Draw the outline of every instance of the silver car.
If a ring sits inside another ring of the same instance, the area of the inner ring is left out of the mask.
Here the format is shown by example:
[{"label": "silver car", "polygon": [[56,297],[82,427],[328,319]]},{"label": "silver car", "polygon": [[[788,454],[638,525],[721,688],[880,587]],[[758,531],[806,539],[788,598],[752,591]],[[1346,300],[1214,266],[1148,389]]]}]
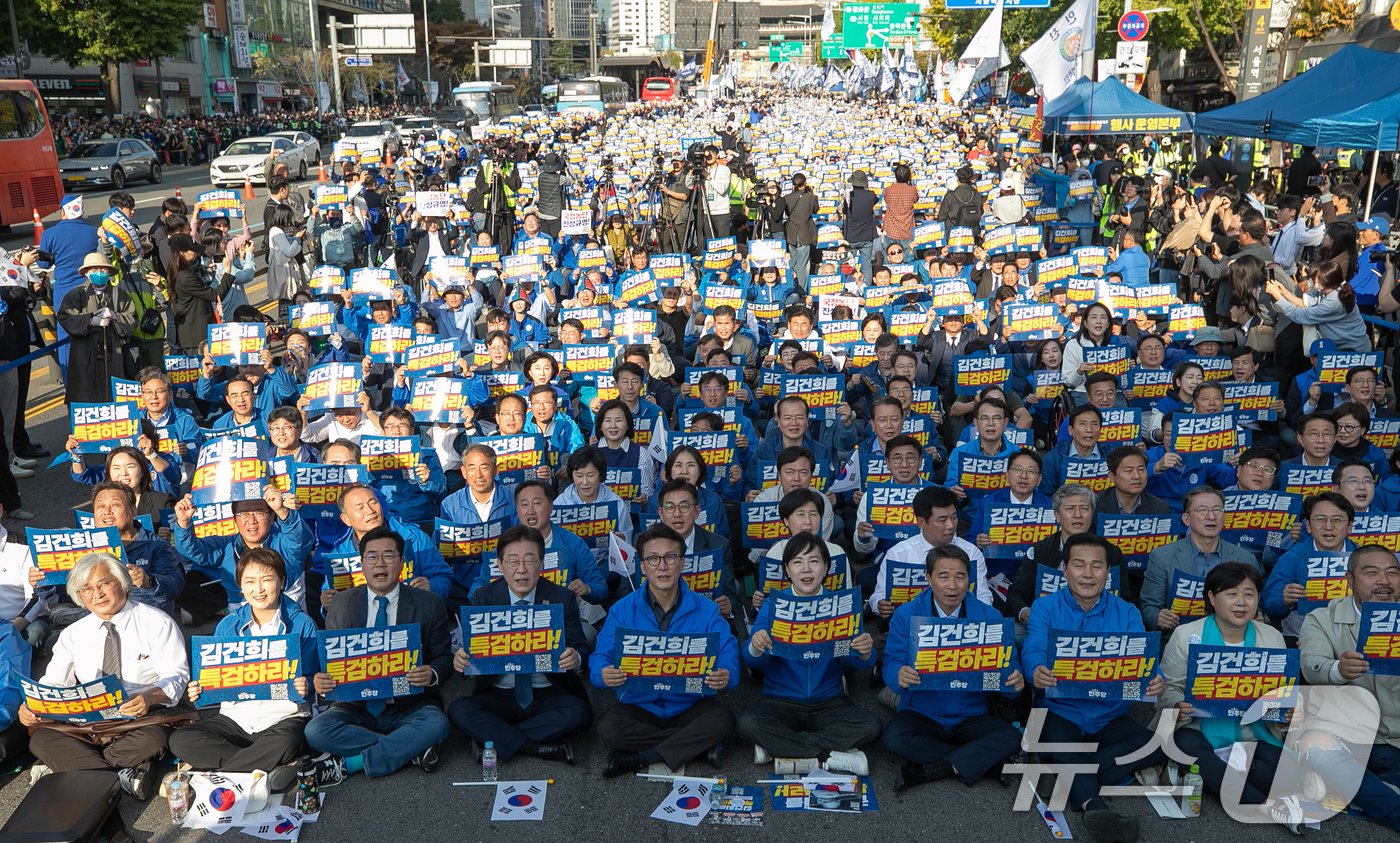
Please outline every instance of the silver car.
[{"label": "silver car", "polygon": [[159,156],[143,140],[131,138],[106,138],[80,142],[65,158],[59,161],[59,168],[65,188],[89,186],[109,185],[115,190],[120,190],[133,179],[144,179],[153,184],[162,181],[163,175]]},{"label": "silver car", "polygon": [[288,130],[269,133],[268,137],[289,139],[301,152],[300,160],[297,166],[289,168],[289,172],[295,177],[301,179],[306,178],[308,168],[315,168],[320,160],[320,142],[308,132]]}]

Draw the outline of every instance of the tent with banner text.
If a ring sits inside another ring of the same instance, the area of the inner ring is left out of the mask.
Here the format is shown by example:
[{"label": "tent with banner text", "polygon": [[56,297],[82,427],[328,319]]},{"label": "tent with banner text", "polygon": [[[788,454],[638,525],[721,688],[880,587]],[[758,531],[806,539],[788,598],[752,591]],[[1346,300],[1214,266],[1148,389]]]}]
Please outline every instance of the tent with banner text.
[{"label": "tent with banner text", "polygon": [[1276,88],[1242,102],[1199,115],[1196,122],[1196,133],[1215,136],[1261,137],[1312,146],[1396,150],[1400,128],[1400,55],[1367,49],[1353,44]]},{"label": "tent with banner text", "polygon": [[1112,135],[1117,134],[1178,134],[1192,132],[1193,117],[1190,113],[1179,111],[1154,102],[1134,92],[1114,76],[1095,83],[1087,77],[1081,77],[1062,94],[1044,105],[1044,131],[1060,134]]}]

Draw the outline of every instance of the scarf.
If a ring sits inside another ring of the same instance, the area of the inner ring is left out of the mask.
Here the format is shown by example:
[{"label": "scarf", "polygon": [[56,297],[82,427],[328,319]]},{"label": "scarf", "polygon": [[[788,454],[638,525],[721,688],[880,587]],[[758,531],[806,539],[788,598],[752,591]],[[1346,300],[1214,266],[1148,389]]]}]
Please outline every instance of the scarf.
[{"label": "scarf", "polygon": [[[1281,746],[1282,742],[1274,735],[1267,725],[1259,722],[1249,724],[1250,736],[1246,738],[1242,733],[1241,724],[1231,719],[1202,717],[1199,721],[1200,731],[1212,748],[1219,749],[1245,739],[1267,742],[1275,746]],[[1222,646],[1226,645],[1213,613],[1206,618],[1201,635],[1201,644],[1205,645]],[[1256,634],[1253,621],[1246,626],[1244,640],[1241,647],[1256,647]]]}]

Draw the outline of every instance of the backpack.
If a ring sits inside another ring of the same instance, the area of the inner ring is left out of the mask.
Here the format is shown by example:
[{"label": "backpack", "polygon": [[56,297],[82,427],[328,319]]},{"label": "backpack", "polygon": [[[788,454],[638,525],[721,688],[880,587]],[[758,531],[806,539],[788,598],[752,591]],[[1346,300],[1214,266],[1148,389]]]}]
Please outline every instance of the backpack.
[{"label": "backpack", "polygon": [[320,234],[323,263],[344,267],[354,262],[354,255],[353,233],[349,227],[343,225],[338,228],[328,228]]},{"label": "backpack", "polygon": [[982,214],[979,210],[975,201],[968,200],[965,195],[959,195],[960,191],[955,189],[953,195],[958,204],[953,214],[953,225],[958,226],[971,227],[975,229],[981,219]]}]

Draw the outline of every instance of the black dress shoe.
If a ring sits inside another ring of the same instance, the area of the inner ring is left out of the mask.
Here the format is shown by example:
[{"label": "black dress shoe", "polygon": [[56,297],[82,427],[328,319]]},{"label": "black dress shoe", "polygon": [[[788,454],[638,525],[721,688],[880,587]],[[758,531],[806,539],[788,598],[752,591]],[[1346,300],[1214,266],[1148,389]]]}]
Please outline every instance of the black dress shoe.
[{"label": "black dress shoe", "polygon": [[719,742],[706,754],[706,760],[709,765],[717,769],[721,767],[723,748],[723,743]]},{"label": "black dress shoe", "polygon": [[901,791],[917,785],[949,778],[956,774],[951,765],[945,760],[941,760],[932,764],[918,764],[909,762],[902,765],[896,783],[896,792]]},{"label": "black dress shoe", "polygon": [[558,743],[540,744],[536,752],[536,757],[545,760],[561,761],[571,766],[575,764],[575,756],[571,746],[566,740]]},{"label": "black dress shoe", "polygon": [[39,446],[31,444],[23,448],[16,447],[13,451],[14,455],[26,459],[40,459],[52,456],[50,451]]},{"label": "black dress shoe", "polygon": [[440,761],[440,750],[438,745],[432,745],[426,749],[412,760],[413,765],[421,769],[426,773],[432,773],[438,768]]},{"label": "black dress shoe", "polygon": [[607,764],[603,772],[604,778],[611,778],[640,771],[645,765],[645,761],[639,753],[629,752],[610,752]]}]

